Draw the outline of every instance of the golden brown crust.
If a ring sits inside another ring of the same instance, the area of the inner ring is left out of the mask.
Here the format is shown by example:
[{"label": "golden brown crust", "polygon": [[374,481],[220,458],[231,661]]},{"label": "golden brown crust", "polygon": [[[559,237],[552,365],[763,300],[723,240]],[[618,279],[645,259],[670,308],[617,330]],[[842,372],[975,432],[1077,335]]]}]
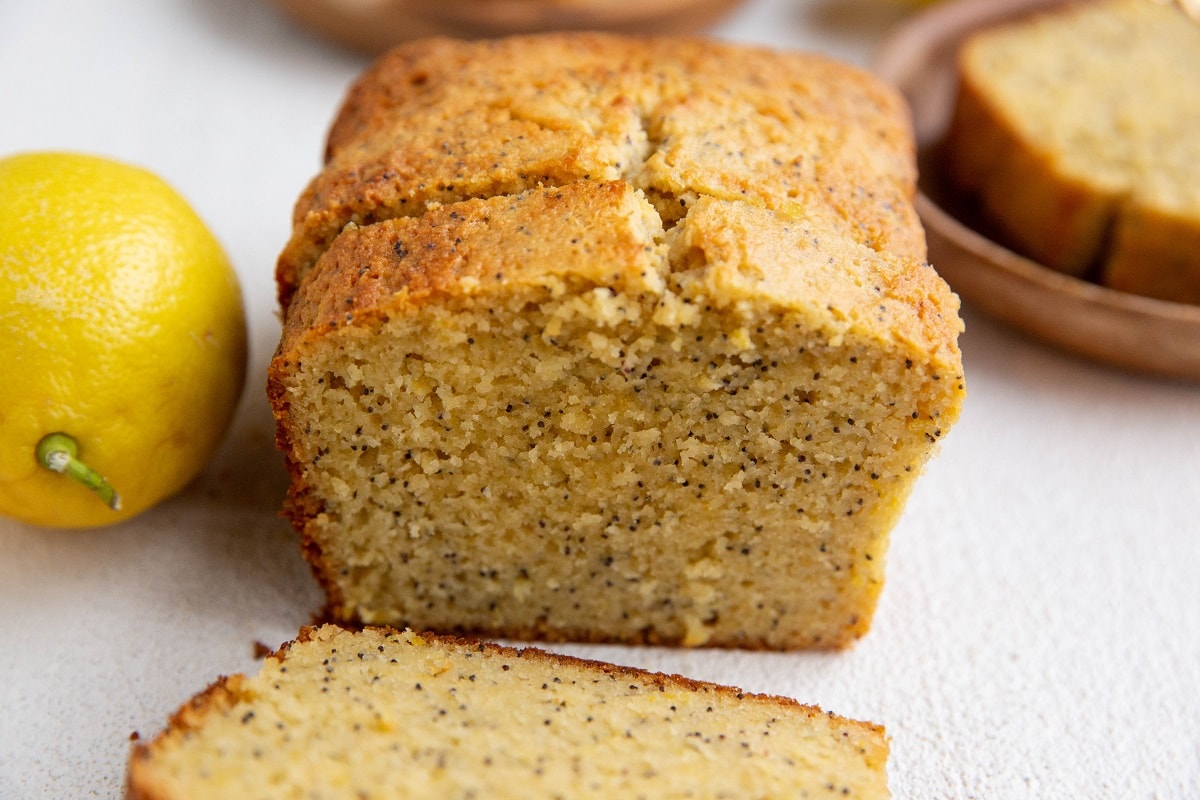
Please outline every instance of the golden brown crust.
[{"label": "golden brown crust", "polygon": [[276,268],[281,300],[286,309],[300,279],[348,222],[362,224],[400,216],[420,216],[431,204],[517,193],[538,186],[560,186],[576,182],[625,180],[655,196],[670,198],[704,195],[743,200],[798,215],[817,216],[873,248],[923,259],[925,238],[910,203],[915,182],[908,117],[900,97],[868,75],[818,57],[683,39],[634,39],[594,34],[562,34],[473,42],[434,38],[401,46],[377,61],[352,88],[329,136],[326,168],[310,185],[295,208],[294,233]]},{"label": "golden brown crust", "polygon": [[[340,327],[372,327],[376,322],[407,311],[436,297],[488,292],[504,284],[536,282],[554,274],[571,274],[616,288],[636,276],[672,268],[638,234],[654,235],[652,230],[634,230],[629,221],[641,202],[628,183],[581,183],[554,189],[529,191],[517,197],[477,200],[437,207],[420,218],[403,218],[343,232],[310,275],[288,314],[272,371],[270,395],[285,418],[289,410],[277,377],[303,352],[303,341],[317,340]],[[817,238],[828,233],[753,206],[702,200],[696,204],[676,242],[676,249],[699,248],[712,263],[726,263],[736,270],[744,259],[758,269],[757,285],[784,305],[810,303],[832,309],[868,328],[886,330],[931,352],[942,350],[950,369],[958,357],[957,336],[962,327],[957,299],[930,266],[885,253],[864,260],[862,251],[830,237],[823,243]],[[825,261],[837,257],[845,273],[829,274]],[[279,445],[288,452],[287,432],[281,425]],[[861,292],[865,281],[874,282],[874,293]]]},{"label": "golden brown crust", "polygon": [[[624,182],[590,183],[568,185],[559,189],[528,192],[518,196],[476,200],[436,207],[419,218],[401,218],[378,225],[345,230],[321,260],[321,268],[309,275],[309,286],[288,313],[279,350],[281,354],[294,350],[304,334],[319,336],[340,326],[365,324],[369,316],[379,317],[428,302],[431,298],[462,293],[472,284],[482,292],[506,283],[533,280],[554,272],[612,265],[618,284],[627,273],[655,269],[639,240],[620,230],[637,203],[633,190]],[[582,277],[609,279],[609,274]]]},{"label": "golden brown crust", "polygon": [[340,616],[330,611],[341,606],[341,590],[332,576],[334,572],[324,556],[319,543],[309,532],[308,523],[323,511],[323,505],[303,480],[304,465],[296,461],[291,436],[295,422],[292,417],[291,407],[283,381],[284,376],[274,360],[267,374],[267,395],[276,420],[276,447],[285,455],[284,464],[290,478],[287,497],[281,511],[281,516],[289,521],[301,537],[301,552],[325,594],[327,610],[322,614],[322,618],[336,619]]},{"label": "golden brown crust", "polygon": [[[1120,216],[1112,236],[1112,244],[1100,277],[1102,283],[1118,290],[1160,299],[1200,305],[1200,208],[1192,215],[1147,204],[1126,208]],[[1156,265],[1152,270],[1146,265]]]},{"label": "golden brown crust", "polygon": [[[171,794],[168,789],[160,785],[146,765],[153,757],[154,751],[172,741],[177,741],[202,726],[207,716],[222,713],[236,704],[239,699],[237,688],[245,676],[219,676],[210,686],[190,699],[169,718],[167,728],[150,742],[136,741],[132,746],[126,781],[126,800],[170,800]],[[278,657],[286,650],[286,645],[270,657]]]}]

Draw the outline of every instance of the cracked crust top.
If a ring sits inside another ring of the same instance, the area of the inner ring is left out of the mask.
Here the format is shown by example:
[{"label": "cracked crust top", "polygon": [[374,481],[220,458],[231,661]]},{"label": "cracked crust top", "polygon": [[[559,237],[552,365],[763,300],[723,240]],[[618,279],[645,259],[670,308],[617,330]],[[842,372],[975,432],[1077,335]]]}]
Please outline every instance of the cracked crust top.
[{"label": "cracked crust top", "polygon": [[582,182],[623,181],[644,192],[669,228],[701,197],[746,202],[848,237],[870,248],[921,261],[925,256],[924,235],[911,204],[916,179],[908,117],[900,97],[869,75],[820,57],[688,39],[637,39],[598,34],[555,34],[470,42],[435,38],[400,46],[377,61],[352,87],[329,135],[325,169],[311,182],[295,208],[293,233],[276,266],[280,300],[286,310],[301,279],[348,223],[367,224],[397,217],[417,217],[441,203],[514,194],[533,188]]}]

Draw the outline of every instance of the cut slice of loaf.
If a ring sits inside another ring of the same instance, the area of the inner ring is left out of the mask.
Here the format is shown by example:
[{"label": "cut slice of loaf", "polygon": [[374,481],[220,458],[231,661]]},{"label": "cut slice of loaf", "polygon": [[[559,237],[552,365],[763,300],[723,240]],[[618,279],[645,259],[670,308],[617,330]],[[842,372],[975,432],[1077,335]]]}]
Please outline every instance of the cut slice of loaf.
[{"label": "cut slice of loaf", "polygon": [[129,796],[135,800],[220,800],[224,798],[307,798],[314,800],[385,798],[776,798],[791,797],[888,798],[885,769],[889,746],[881,726],[844,719],[784,698],[747,694],[733,688],[526,649],[379,628],[353,632],[327,626],[303,631],[298,639],[267,658],[258,676],[224,678],[178,711],[166,731],[148,744],[136,744],[129,766]]},{"label": "cut slice of loaf", "polygon": [[1147,0],[1105,0],[1070,5],[973,35],[959,55],[960,93],[945,145],[945,164],[956,184],[979,198],[984,212],[1020,250],[1050,267],[1079,276],[1093,277],[1116,289],[1181,302],[1200,303],[1200,135],[1200,83],[1191,77],[1200,73],[1200,26],[1175,5]]},{"label": "cut slice of loaf", "polygon": [[[560,54],[571,68],[548,73],[530,98],[489,44],[433,44],[439,58],[412,75],[392,72],[417,56],[406,51],[389,57],[356,92],[334,129],[333,162],[301,204],[296,233],[281,263],[281,293],[289,301],[282,341],[270,369],[269,390],[292,480],[288,510],[328,596],[331,618],[496,636],[781,648],[844,646],[867,630],[882,583],[888,536],[925,461],[959,413],[963,395],[957,299],[928,265],[910,205],[912,146],[890,95],[859,73],[818,60],[710,45],[702,72],[713,84],[684,77],[698,44],[554,36],[521,42],[529,60]],[[458,129],[477,107],[506,109],[498,129],[477,129],[478,145],[452,137],[435,153],[413,143],[431,130]],[[511,133],[508,122],[532,118],[535,99],[541,115],[525,136]],[[465,200],[447,195],[468,190],[498,195]],[[653,146],[637,124],[655,118]],[[462,106],[451,85],[477,102]],[[719,98],[731,115],[711,116]],[[462,159],[452,180],[442,171]],[[406,175],[430,174],[417,186]]]}]

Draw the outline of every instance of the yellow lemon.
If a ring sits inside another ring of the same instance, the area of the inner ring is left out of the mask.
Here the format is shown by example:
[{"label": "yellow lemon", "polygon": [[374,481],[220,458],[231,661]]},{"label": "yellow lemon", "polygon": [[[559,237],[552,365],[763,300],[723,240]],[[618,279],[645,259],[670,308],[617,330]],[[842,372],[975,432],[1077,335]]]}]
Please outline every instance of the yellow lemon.
[{"label": "yellow lemon", "polygon": [[246,361],[246,328],[238,279],[219,243],[188,204],[168,185],[148,171],[99,157],[61,153],[29,153],[0,160],[0,513],[32,524],[59,527],[94,527],[129,518],[178,491],[208,464],[230,422],[243,386]]}]

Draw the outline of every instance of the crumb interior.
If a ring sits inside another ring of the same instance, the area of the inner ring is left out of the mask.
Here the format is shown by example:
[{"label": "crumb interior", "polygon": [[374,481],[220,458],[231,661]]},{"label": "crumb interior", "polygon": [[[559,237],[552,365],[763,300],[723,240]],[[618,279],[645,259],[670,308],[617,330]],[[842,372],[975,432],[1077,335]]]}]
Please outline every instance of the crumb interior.
[{"label": "crumb interior", "polygon": [[186,735],[156,743],[151,777],[172,788],[171,797],[438,798],[619,797],[744,798],[793,796],[886,797],[886,748],[879,730],[787,702],[621,670],[546,659],[543,655],[462,645],[453,647],[413,634],[367,632],[354,636],[341,633],[322,642],[293,645],[285,660],[268,658],[259,676],[236,683],[231,694]]},{"label": "crumb interior", "polygon": [[307,353],[288,390],[293,418],[306,421],[291,441],[305,484],[324,504],[304,531],[319,550],[336,617],[441,630],[556,639],[597,639],[785,648],[842,646],[866,631],[882,582],[887,536],[940,429],[928,386],[939,377],[869,340],[848,335],[833,342],[767,298],[719,302],[707,294],[697,270],[678,269],[659,288],[602,286],[567,276],[554,286],[517,286],[483,296],[457,296],[366,329],[349,328]]}]

